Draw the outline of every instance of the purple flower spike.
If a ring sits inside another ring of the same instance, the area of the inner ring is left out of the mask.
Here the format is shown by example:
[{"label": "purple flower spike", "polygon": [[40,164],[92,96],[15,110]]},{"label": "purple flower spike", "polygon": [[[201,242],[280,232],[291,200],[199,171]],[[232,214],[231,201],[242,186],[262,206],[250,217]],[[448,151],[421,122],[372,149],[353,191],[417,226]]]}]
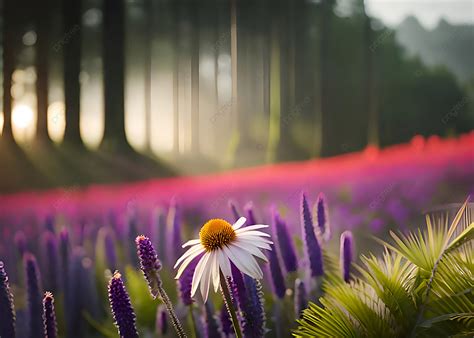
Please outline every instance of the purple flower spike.
[{"label": "purple flower spike", "polygon": [[166,308],[162,305],[160,305],[157,310],[156,326],[157,332],[160,336],[166,336],[166,335],[168,331],[168,317]]},{"label": "purple flower spike", "polygon": [[353,252],[354,248],[353,237],[352,233],[349,231],[345,231],[341,234],[340,241],[340,261],[342,273],[343,280],[348,283],[351,279],[351,266],[353,259]]},{"label": "purple flower spike", "polygon": [[43,301],[43,313],[44,335],[45,338],[57,338],[57,327],[55,311],[54,306],[54,298],[52,293],[46,291]]},{"label": "purple flower spike", "polygon": [[42,301],[42,293],[40,283],[40,275],[36,259],[31,253],[25,253],[24,258],[25,273],[27,290],[28,309],[29,319],[29,337],[34,338],[42,335],[43,331],[43,327],[42,314],[43,310]]},{"label": "purple flower spike", "polygon": [[176,200],[172,199],[168,213],[167,220],[168,228],[171,234],[171,241],[168,241],[168,253],[167,262],[172,265],[180,257],[183,252],[181,245],[175,245],[182,242],[181,233],[181,219],[180,210]]},{"label": "purple flower spike", "polygon": [[11,338],[15,338],[15,314],[13,301],[13,297],[10,291],[8,277],[4,268],[4,265],[2,261],[0,261],[0,319],[0,337]]},{"label": "purple flower spike", "polygon": [[67,273],[69,270],[69,234],[67,229],[65,228],[64,228],[60,231],[59,236],[59,247],[61,263],[61,270],[64,272],[61,274],[62,278],[63,288],[67,293],[68,286],[68,282]]},{"label": "purple flower spike", "polygon": [[317,238],[315,234],[310,210],[308,204],[305,194],[302,194],[302,208],[301,221],[303,228],[303,236],[305,243],[306,252],[308,256],[310,265],[311,272],[311,276],[316,277],[324,275],[323,264],[323,257],[321,247]]},{"label": "purple flower spike", "polygon": [[23,255],[26,251],[27,249],[26,238],[22,230],[16,232],[14,238],[14,242],[20,256],[21,257],[23,257]]},{"label": "purple flower spike", "polygon": [[247,305],[244,312],[243,329],[243,333],[245,337],[263,338],[266,332],[266,319],[264,307],[264,299],[261,285],[259,281],[254,279],[247,275],[245,275],[244,280],[247,292]]},{"label": "purple flower spike", "polygon": [[330,228],[326,199],[323,193],[320,193],[317,200],[315,207],[316,211],[317,221],[318,228],[322,238],[325,242],[329,241],[331,235]]},{"label": "purple flower spike", "polygon": [[107,263],[111,269],[112,270],[116,268],[117,264],[117,258],[115,246],[115,242],[114,237],[111,231],[112,230],[108,230],[105,235],[104,242],[105,250],[105,254],[107,262]]},{"label": "purple flower spike", "polygon": [[228,203],[229,207],[231,210],[233,216],[236,222],[241,216],[234,201],[230,200]]},{"label": "purple flower spike", "polygon": [[221,326],[221,330],[225,337],[227,337],[231,336],[234,332],[231,319],[228,311],[224,303],[221,307],[220,314],[219,314]]},{"label": "purple flower spike", "polygon": [[110,281],[108,286],[109,296],[112,312],[120,337],[127,338],[134,338],[138,337],[135,321],[136,321],[136,317],[130,301],[130,299],[123,282],[120,273],[116,271]]},{"label": "purple flower spike", "polygon": [[231,285],[233,299],[236,300],[238,304],[241,309],[244,309],[246,305],[246,291],[242,272],[231,262],[231,269],[232,277],[230,285]]},{"label": "purple flower spike", "polygon": [[44,267],[45,269],[45,287],[51,290],[56,291],[57,287],[58,269],[59,271],[58,262],[58,244],[56,236],[50,231],[46,231],[43,236],[44,254],[44,258],[47,263]]},{"label": "purple flower spike", "polygon": [[206,329],[207,337],[220,337],[221,335],[218,323],[214,315],[214,310],[213,306],[211,302],[206,302],[205,305],[205,316],[204,320],[206,324]]},{"label": "purple flower spike", "polygon": [[252,225],[257,224],[254,211],[253,204],[254,203],[250,202],[244,207],[244,211],[246,212],[247,216],[247,224]]},{"label": "purple flower spike", "polygon": [[140,262],[140,266],[143,273],[148,283],[150,292],[154,299],[159,295],[159,289],[162,284],[162,282],[157,272],[162,268],[161,263],[158,259],[156,252],[149,238],[142,235],[136,237],[135,242],[137,247],[137,251]]},{"label": "purple flower spike", "polygon": [[179,287],[179,293],[183,304],[187,306],[191,305],[193,302],[191,295],[192,281],[195,269],[199,259],[194,259],[180,277],[178,281]]},{"label": "purple flower spike", "polygon": [[305,285],[303,281],[299,279],[295,279],[295,292],[294,297],[295,313],[296,317],[299,317],[304,309],[307,308],[308,304],[307,294]]},{"label": "purple flower spike", "polygon": [[273,223],[274,227],[275,234],[274,238],[277,240],[281,254],[283,262],[285,266],[287,272],[293,272],[297,271],[298,267],[296,253],[292,239],[289,233],[288,228],[286,224],[280,217],[276,211],[274,211]]},{"label": "purple flower spike", "polygon": [[277,297],[281,299],[285,296],[286,290],[285,282],[278,258],[277,252],[275,249],[275,245],[272,245],[272,249],[268,253],[269,257],[270,269],[273,285],[273,289]]}]

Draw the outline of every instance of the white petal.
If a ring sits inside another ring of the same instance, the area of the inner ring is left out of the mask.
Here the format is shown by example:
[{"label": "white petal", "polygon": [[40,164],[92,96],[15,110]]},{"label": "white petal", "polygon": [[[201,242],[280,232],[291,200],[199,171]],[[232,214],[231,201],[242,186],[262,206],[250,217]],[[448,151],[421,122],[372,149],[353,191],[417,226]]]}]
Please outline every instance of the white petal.
[{"label": "white petal", "polygon": [[189,256],[183,263],[179,268],[175,277],[175,279],[179,279],[180,278],[182,274],[191,262],[197,257],[204,252],[204,249],[201,250],[196,252]]},{"label": "white petal", "polygon": [[[263,228],[265,228],[269,227],[268,225],[259,224],[255,225],[247,226],[243,228],[238,230],[237,233],[239,233],[247,231],[255,230]],[[235,228],[234,230],[236,230]]]},{"label": "white petal", "polygon": [[175,269],[180,263],[181,262],[189,256],[200,250],[204,250],[204,247],[201,245],[195,245],[186,251],[176,262],[173,268]]},{"label": "white petal", "polygon": [[233,245],[238,246],[238,247],[247,251],[253,255],[263,260],[268,263],[268,259],[267,258],[255,245],[242,242],[238,240],[237,240],[233,242]]},{"label": "white petal", "polygon": [[246,252],[235,246],[230,245],[224,247],[224,250],[227,255],[240,271],[254,278],[260,279],[262,274],[261,271],[252,255]]},{"label": "white petal", "polygon": [[209,258],[210,254],[209,253],[205,253],[203,257],[200,260],[197,265],[193,275],[191,293],[191,297],[193,297],[201,280],[201,278],[205,269],[207,269],[207,265]]},{"label": "white petal", "polygon": [[263,278],[263,273],[260,267],[254,257],[248,252],[232,244],[230,245],[229,246],[230,250],[237,256],[244,265],[253,271],[252,277],[259,279]]},{"label": "white petal", "polygon": [[187,247],[188,246],[195,245],[199,243],[200,243],[200,239],[192,239],[194,240],[190,240],[183,244],[182,247],[183,248]]},{"label": "white petal", "polygon": [[232,277],[231,268],[229,259],[222,250],[219,250],[218,253],[218,258],[219,266],[223,273],[225,277]]},{"label": "white petal", "polygon": [[239,235],[238,238],[240,240],[244,240],[249,242],[250,243],[256,242],[261,243],[272,244],[274,243],[266,238],[258,237],[259,236],[245,235]]},{"label": "white petal", "polygon": [[214,287],[214,292],[217,292],[219,287],[220,276],[219,271],[220,271],[219,266],[219,258],[218,260],[220,250],[219,250],[215,252],[214,256],[213,265],[212,276],[212,280]]},{"label": "white petal", "polygon": [[241,235],[251,236],[268,237],[270,237],[270,235],[266,233],[260,231],[254,230],[253,231],[237,232],[236,231],[237,236],[243,236]]},{"label": "white petal", "polygon": [[244,225],[246,221],[246,218],[245,217],[241,217],[233,224],[232,228],[235,230],[236,230],[242,227],[242,225]]},{"label": "white petal", "polygon": [[215,253],[211,251],[207,265],[204,269],[203,274],[201,278],[200,291],[204,302],[206,302],[208,297],[210,284],[211,277],[212,273],[213,263],[215,259]]}]

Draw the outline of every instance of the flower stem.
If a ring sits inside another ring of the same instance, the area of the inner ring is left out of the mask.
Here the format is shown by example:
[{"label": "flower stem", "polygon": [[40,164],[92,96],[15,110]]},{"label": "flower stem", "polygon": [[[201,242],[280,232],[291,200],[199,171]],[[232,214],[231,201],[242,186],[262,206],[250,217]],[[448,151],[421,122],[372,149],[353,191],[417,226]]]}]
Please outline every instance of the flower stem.
[{"label": "flower stem", "polygon": [[168,296],[165,291],[160,284],[158,287],[158,292],[160,296],[160,297],[165,305],[171,319],[171,321],[177,333],[178,337],[182,338],[186,338],[187,337],[178,318],[177,317],[172,304]]},{"label": "flower stem", "polygon": [[233,305],[232,299],[230,293],[228,284],[226,279],[221,270],[220,273],[220,279],[221,291],[224,298],[224,302],[229,313],[230,314],[234,329],[236,337],[238,338],[242,338],[242,334],[240,326],[235,309]]}]

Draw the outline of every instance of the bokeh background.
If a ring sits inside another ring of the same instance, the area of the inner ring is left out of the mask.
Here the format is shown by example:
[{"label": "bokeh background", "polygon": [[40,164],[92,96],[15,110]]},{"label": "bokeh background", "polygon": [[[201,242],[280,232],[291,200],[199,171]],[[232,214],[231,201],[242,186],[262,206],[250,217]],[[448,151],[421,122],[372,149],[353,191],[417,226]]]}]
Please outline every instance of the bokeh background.
[{"label": "bokeh background", "polygon": [[[195,0],[5,0],[1,2],[2,105],[0,116],[0,260],[4,262],[15,295],[18,323],[28,319],[23,258],[28,251],[37,257],[45,288],[56,293],[60,336],[81,337],[114,336],[116,331],[108,307],[106,283],[115,268],[123,272],[137,312],[140,333],[151,337],[155,327],[157,303],[151,301],[137,268],[134,237],[142,233],[150,237],[165,267],[161,275],[183,319],[187,312],[178,299],[171,267],[182,252],[178,244],[196,236],[201,225],[210,218],[221,217],[233,222],[239,216],[255,217],[256,222],[274,225],[276,212],[285,220],[300,257],[304,257],[301,230],[301,196],[304,191],[312,208],[319,197],[325,200],[332,237],[323,248],[337,256],[340,233],[348,229],[354,234],[356,254],[381,250],[372,235],[387,239],[389,230],[406,232],[423,224],[424,213],[451,216],[474,189],[474,0]],[[273,294],[268,271],[263,281],[268,328],[283,337],[294,330],[297,314],[287,310],[283,321],[273,315],[280,301]],[[286,293],[290,302],[295,275],[286,274]],[[213,308],[197,308],[207,321],[215,313]],[[300,279],[307,275],[308,263],[301,258]],[[28,335],[19,324],[19,338]]]}]

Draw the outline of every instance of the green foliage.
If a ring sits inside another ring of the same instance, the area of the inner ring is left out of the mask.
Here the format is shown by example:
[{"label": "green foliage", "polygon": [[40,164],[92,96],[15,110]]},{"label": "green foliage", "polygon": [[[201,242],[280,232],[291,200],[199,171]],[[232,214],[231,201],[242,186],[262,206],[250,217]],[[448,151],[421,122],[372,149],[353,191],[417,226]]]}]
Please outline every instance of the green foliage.
[{"label": "green foliage", "polygon": [[319,305],[311,303],[298,321],[299,326],[293,335],[302,337],[315,336],[348,337],[470,336],[474,335],[474,247],[473,243],[474,225],[469,216],[466,202],[458,212],[449,226],[446,220],[441,218],[434,220],[428,217],[425,231],[420,230],[415,233],[403,234],[392,234],[394,244],[382,242],[385,247],[385,251],[381,259],[371,255],[361,257],[362,264],[356,268],[360,274],[350,283],[342,283],[330,278],[323,286],[324,296],[319,299]]}]

